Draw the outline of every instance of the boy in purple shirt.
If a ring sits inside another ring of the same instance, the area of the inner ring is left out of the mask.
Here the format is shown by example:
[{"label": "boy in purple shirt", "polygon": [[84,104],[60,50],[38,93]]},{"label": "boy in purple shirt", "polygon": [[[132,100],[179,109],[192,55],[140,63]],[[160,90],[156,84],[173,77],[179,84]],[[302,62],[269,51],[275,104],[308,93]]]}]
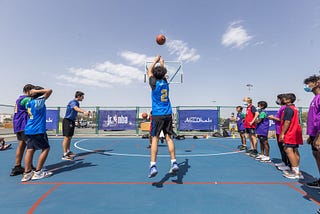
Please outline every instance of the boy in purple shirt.
[{"label": "boy in purple shirt", "polygon": [[283,143],[279,141],[280,130],[280,126],[281,116],[283,112],[286,107],[287,106],[283,104],[281,100],[282,100],[283,94],[279,94],[278,96],[277,94],[277,99],[276,104],[280,105],[281,106],[279,110],[277,112],[275,116],[273,114],[267,117],[275,122],[277,140],[278,144],[279,151],[280,151],[282,163],[276,163],[275,165],[278,169],[282,171],[286,171],[290,170],[291,167],[290,162],[288,158],[284,149]]},{"label": "boy in purple shirt", "polygon": [[258,104],[259,117],[257,119],[256,133],[260,142],[261,152],[255,159],[260,161],[263,162],[271,162],[269,154],[270,147],[269,146],[268,140],[269,124],[269,120],[265,111],[268,105],[267,106],[267,102],[263,101],[259,101]]},{"label": "boy in purple shirt", "polygon": [[19,97],[16,101],[14,110],[13,123],[14,132],[16,135],[18,141],[18,145],[16,149],[15,164],[15,165],[10,174],[10,176],[15,176],[23,173],[24,169],[21,165],[22,160],[24,152],[26,147],[26,143],[27,139],[24,130],[29,117],[27,110],[25,107],[26,103],[31,99],[27,95],[31,89],[35,87],[31,84],[26,84],[23,88],[23,92],[24,94],[20,96]]},{"label": "boy in purple shirt", "polygon": [[[319,171],[320,173],[320,141],[319,137],[320,127],[320,77],[315,75],[314,75],[304,80],[305,88],[304,88],[306,92],[312,92],[315,96],[311,102],[310,105],[308,113],[307,126],[307,135],[310,135],[309,136],[306,143],[311,144],[312,152],[316,162]],[[320,189],[320,179],[319,179],[307,184],[308,187]]]},{"label": "boy in purple shirt", "polygon": [[241,111],[243,111],[243,107],[241,106],[237,106],[236,109],[237,113],[236,120],[237,125],[237,129],[240,135],[241,141],[242,144],[238,147],[241,150],[246,150],[247,147],[246,144],[245,130],[244,123],[245,114]]}]

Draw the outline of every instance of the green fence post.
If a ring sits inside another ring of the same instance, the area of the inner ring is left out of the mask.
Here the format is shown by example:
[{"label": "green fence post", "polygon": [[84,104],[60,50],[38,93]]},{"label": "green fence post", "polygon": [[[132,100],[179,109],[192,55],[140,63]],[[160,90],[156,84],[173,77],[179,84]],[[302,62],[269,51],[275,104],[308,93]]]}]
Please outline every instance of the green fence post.
[{"label": "green fence post", "polygon": [[178,136],[180,132],[179,129],[179,114],[178,114],[180,107],[178,106],[177,105],[176,110],[175,120],[176,122],[176,132]]},{"label": "green fence post", "polygon": [[138,136],[139,132],[139,113],[140,109],[137,105],[136,110],[136,133]]},{"label": "green fence post", "polygon": [[58,123],[56,129],[56,135],[60,134],[59,133],[60,117],[60,107],[57,107],[58,113]]},{"label": "green fence post", "polygon": [[100,107],[97,106],[96,109],[96,114],[95,112],[96,116],[95,114],[96,119],[95,121],[95,125],[96,129],[95,127],[95,133],[98,134],[99,134],[99,126],[98,128],[99,124],[98,125],[99,121],[99,111]]},{"label": "green fence post", "polygon": [[220,115],[220,106],[217,106],[218,114],[218,131],[220,131],[220,124],[221,120]]},{"label": "green fence post", "polygon": [[302,115],[303,111],[302,113],[302,107],[298,107],[299,111],[299,121],[301,125],[302,123],[302,128],[304,128],[304,125],[302,121]]}]

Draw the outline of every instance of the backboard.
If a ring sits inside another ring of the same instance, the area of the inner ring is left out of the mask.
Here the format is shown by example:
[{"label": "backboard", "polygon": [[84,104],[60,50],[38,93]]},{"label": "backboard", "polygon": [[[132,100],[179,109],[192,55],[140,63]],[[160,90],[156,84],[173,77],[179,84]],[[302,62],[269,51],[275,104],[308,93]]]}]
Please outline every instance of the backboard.
[{"label": "backboard", "polygon": [[[175,83],[173,84],[179,84],[183,83],[183,77],[182,66],[182,62],[180,61],[165,61],[165,66],[167,70],[167,79],[169,84]],[[146,73],[144,75],[144,82],[146,83],[148,82],[148,78],[147,73],[149,66],[154,62],[150,61],[147,61],[145,64]],[[160,63],[156,64],[159,65],[159,64]]]}]

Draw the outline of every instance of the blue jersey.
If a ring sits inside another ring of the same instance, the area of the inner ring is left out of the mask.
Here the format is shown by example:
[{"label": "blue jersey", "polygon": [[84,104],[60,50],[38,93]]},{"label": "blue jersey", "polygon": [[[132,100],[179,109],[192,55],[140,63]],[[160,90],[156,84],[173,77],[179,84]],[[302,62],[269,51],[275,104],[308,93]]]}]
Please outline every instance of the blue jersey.
[{"label": "blue jersey", "polygon": [[29,119],[26,125],[25,130],[25,134],[28,135],[42,134],[46,133],[46,113],[45,98],[41,97],[36,99],[32,99],[26,104],[26,108],[27,110],[29,115]]},{"label": "blue jersey", "polygon": [[64,118],[71,119],[69,120],[75,121],[77,116],[77,113],[79,113],[75,110],[74,109],[75,106],[79,107],[80,106],[78,101],[74,99],[75,100],[72,100],[68,103],[65,116]]},{"label": "blue jersey", "polygon": [[152,100],[152,114],[153,116],[170,115],[172,114],[172,110],[170,101],[169,96],[169,87],[168,83],[166,79],[158,80],[154,77],[153,76],[149,78],[149,83],[152,89],[152,94],[151,92]]}]

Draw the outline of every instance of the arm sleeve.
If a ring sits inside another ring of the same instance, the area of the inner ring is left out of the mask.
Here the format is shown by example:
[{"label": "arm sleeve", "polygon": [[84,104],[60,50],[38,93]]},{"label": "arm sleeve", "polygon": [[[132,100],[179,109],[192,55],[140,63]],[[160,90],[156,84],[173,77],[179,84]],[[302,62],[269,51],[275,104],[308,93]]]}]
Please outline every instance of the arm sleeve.
[{"label": "arm sleeve", "polygon": [[268,115],[264,112],[261,112],[259,115],[259,119],[265,119],[267,116]]},{"label": "arm sleeve", "polygon": [[20,105],[25,107],[28,102],[29,102],[30,98],[31,97],[27,97],[25,98],[20,101]]},{"label": "arm sleeve", "polygon": [[254,115],[257,111],[257,110],[255,106],[253,106],[251,107],[251,111]]}]

